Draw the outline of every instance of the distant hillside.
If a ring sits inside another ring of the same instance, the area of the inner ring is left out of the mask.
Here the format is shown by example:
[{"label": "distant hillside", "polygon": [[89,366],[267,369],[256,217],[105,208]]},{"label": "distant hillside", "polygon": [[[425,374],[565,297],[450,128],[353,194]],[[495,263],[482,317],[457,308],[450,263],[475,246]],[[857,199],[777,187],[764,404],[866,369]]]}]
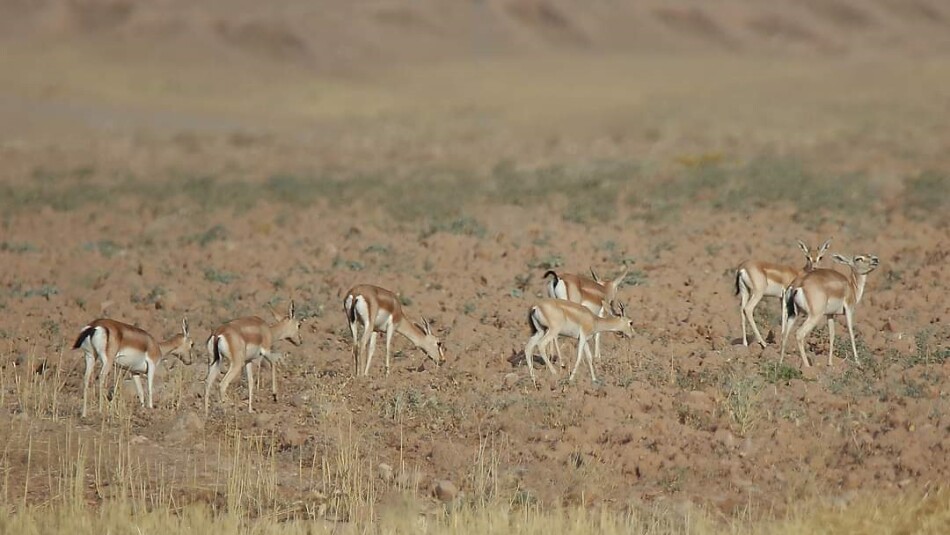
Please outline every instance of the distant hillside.
[{"label": "distant hillside", "polygon": [[178,51],[224,59],[249,56],[297,63],[317,70],[336,70],[389,62],[496,56],[517,53],[561,51],[619,52],[679,52],[716,51],[739,54],[852,55],[941,53],[950,50],[950,3],[938,0],[688,0],[674,2],[667,0],[616,1],[608,0],[206,0],[10,0],[0,3],[0,40],[34,41],[105,40],[130,46],[145,45],[154,53]]}]

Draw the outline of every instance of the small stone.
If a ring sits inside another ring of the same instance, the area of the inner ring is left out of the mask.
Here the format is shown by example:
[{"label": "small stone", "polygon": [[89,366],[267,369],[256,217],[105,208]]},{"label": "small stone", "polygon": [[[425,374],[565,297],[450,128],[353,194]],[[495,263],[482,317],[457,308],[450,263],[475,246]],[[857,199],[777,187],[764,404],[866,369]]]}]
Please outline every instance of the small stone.
[{"label": "small stone", "polygon": [[504,378],[504,385],[509,388],[515,386],[518,382],[520,380],[520,376],[515,372],[511,372],[506,374]]},{"label": "small stone", "polygon": [[440,480],[433,485],[433,495],[442,502],[452,502],[458,495],[458,489],[455,484],[448,480]]}]

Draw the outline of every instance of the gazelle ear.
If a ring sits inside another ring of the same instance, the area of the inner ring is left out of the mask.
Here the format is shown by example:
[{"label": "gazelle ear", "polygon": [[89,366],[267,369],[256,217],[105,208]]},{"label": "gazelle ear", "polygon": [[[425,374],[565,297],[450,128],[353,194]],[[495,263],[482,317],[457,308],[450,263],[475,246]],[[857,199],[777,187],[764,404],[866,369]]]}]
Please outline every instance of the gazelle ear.
[{"label": "gazelle ear", "polygon": [[295,304],[293,299],[291,299],[288,312],[288,318],[293,319],[295,319]]},{"label": "gazelle ear", "polygon": [[620,312],[620,317],[626,317],[626,307],[622,302],[618,302],[618,304]]},{"label": "gazelle ear", "polygon": [[853,265],[853,260],[849,258],[843,256],[839,254],[834,254],[833,257],[834,260],[839,263],[850,266]]},{"label": "gazelle ear", "polygon": [[428,319],[426,319],[423,315],[422,319],[424,330],[427,334],[431,335],[432,333],[431,325]]},{"label": "gazelle ear", "polygon": [[277,313],[273,306],[269,304],[268,303],[265,307],[271,314],[275,321],[279,321],[283,319],[279,313]]},{"label": "gazelle ear", "polygon": [[808,246],[802,241],[801,240],[797,240],[798,245],[807,256],[810,252]]},{"label": "gazelle ear", "polygon": [[188,330],[189,332],[187,318],[183,316],[182,325],[182,332],[185,337],[188,337]]},{"label": "gazelle ear", "polygon": [[821,246],[819,250],[819,256],[826,252],[829,247],[833,237],[830,237],[829,239],[824,242]]}]

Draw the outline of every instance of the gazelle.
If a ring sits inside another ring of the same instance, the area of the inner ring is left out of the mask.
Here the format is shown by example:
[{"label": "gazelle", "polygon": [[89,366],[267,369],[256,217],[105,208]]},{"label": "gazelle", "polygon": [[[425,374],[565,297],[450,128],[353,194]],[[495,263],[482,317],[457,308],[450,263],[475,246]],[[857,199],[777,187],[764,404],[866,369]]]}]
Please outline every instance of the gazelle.
[{"label": "gazelle", "polygon": [[[608,308],[616,298],[617,291],[627,275],[629,268],[625,266],[621,274],[612,281],[602,281],[591,267],[591,278],[573,274],[558,275],[555,271],[549,270],[544,274],[544,278],[548,279],[547,294],[549,298],[564,299],[582,305],[598,316],[605,317]],[[594,352],[595,358],[600,359],[600,334],[596,333],[594,337]],[[554,343],[559,362],[561,362],[561,353],[556,337]]]},{"label": "gazelle", "polygon": [[827,318],[829,337],[829,366],[831,366],[834,352],[834,316],[844,313],[856,364],[860,364],[856,346],[853,325],[854,308],[862,299],[868,274],[879,266],[879,258],[872,255],[858,255],[851,258],[835,254],[833,257],[836,262],[849,266],[850,270],[847,276],[831,269],[818,269],[808,273],[789,288],[783,304],[786,308],[789,320],[782,333],[781,359],[784,358],[787,336],[794,326],[798,312],[804,312],[808,315],[796,334],[797,343],[805,368],[810,366],[804,350],[804,340],[823,318]]},{"label": "gazelle", "polygon": [[[73,349],[82,349],[85,356],[85,371],[83,381],[83,394],[82,417],[87,416],[88,390],[96,359],[101,363],[98,379],[98,386],[100,399],[112,366],[116,366],[130,372],[141,404],[153,409],[153,388],[155,371],[163,356],[172,355],[178,356],[186,366],[191,364],[190,353],[193,343],[189,336],[187,319],[182,319],[182,332],[158,344],[146,330],[111,319],[97,319],[83,328],[73,345]],[[147,403],[141,380],[141,375],[145,375],[147,382]],[[113,399],[115,387],[109,390],[108,399]],[[189,355],[189,360],[185,361],[185,355]]]},{"label": "gazelle", "polygon": [[735,279],[736,295],[740,295],[740,319],[742,324],[743,344],[748,347],[748,339],[746,323],[750,324],[757,341],[763,347],[767,346],[754,320],[754,310],[764,297],[782,298],[787,287],[799,276],[816,268],[830,244],[831,239],[825,241],[815,253],[801,241],[797,242],[805,256],[805,266],[799,269],[786,265],[753,260],[745,261],[738,266]]},{"label": "gazelle", "polygon": [[573,381],[585,352],[591,375],[592,381],[596,381],[592,356],[586,337],[602,332],[617,332],[626,337],[633,335],[633,322],[625,315],[625,308],[621,303],[619,316],[600,317],[586,307],[573,302],[559,299],[544,299],[529,310],[528,318],[532,333],[525,347],[525,357],[532,381],[536,383],[533,365],[533,352],[535,347],[539,347],[542,358],[552,374],[556,375],[556,370],[550,361],[545,350],[559,335],[578,339],[577,359],[568,380]]},{"label": "gazelle", "polygon": [[248,412],[254,413],[253,404],[254,383],[252,366],[262,358],[268,361],[271,367],[273,400],[277,401],[276,364],[281,354],[273,351],[274,342],[286,340],[297,346],[301,344],[300,328],[302,321],[296,318],[294,302],[291,300],[286,317],[269,308],[276,323],[270,324],[256,315],[232,320],[213,330],[206,343],[210,359],[205,391],[205,414],[209,411],[211,389],[216,378],[220,372],[222,358],[227,358],[230,362],[229,368],[219,386],[221,401],[228,399],[226,392],[230,384],[240,373],[243,366],[248,384]]},{"label": "gazelle", "polygon": [[[354,358],[356,374],[359,375],[361,357],[369,348],[363,375],[368,376],[375,348],[376,338],[375,333],[384,333],[386,338],[385,374],[389,375],[390,369],[391,343],[394,332],[406,337],[417,347],[423,350],[426,356],[440,365],[445,363],[444,345],[432,332],[429,322],[424,317],[421,324],[411,322],[405,315],[398,297],[391,291],[373,285],[356,285],[346,293],[343,305],[354,342]],[[362,336],[358,335],[358,328],[361,324],[363,329]]]}]

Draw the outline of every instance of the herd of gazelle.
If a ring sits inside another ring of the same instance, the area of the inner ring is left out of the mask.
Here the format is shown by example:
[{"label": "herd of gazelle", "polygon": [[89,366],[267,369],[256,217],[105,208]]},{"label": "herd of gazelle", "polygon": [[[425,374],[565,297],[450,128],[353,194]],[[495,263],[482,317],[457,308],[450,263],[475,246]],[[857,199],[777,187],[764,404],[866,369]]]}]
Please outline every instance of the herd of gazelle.
[{"label": "herd of gazelle", "polygon": [[[845,315],[855,361],[859,362],[853,328],[854,309],[863,297],[867,275],[879,265],[876,255],[843,256],[834,254],[835,261],[849,267],[848,275],[818,266],[830,243],[830,239],[814,251],[799,240],[806,262],[802,268],[760,261],[745,261],[736,268],[736,292],[740,297],[740,312],[744,345],[748,346],[747,322],[760,346],[766,345],[752,314],[763,297],[782,298],[782,334],[781,355],[784,359],[787,338],[800,314],[806,317],[795,337],[805,367],[811,366],[805,354],[804,341],[821,320],[826,318],[829,332],[829,366],[834,353],[834,315]],[[596,382],[593,361],[600,358],[600,332],[616,332],[626,337],[633,336],[633,321],[626,316],[626,306],[616,301],[618,289],[628,273],[626,269],[614,280],[601,280],[592,269],[591,276],[545,272],[547,297],[528,309],[530,336],[523,352],[532,382],[536,382],[533,363],[535,348],[552,374],[558,374],[548,355],[552,343],[560,365],[565,366],[557,339],[562,336],[577,339],[577,356],[568,380],[573,380],[585,355],[592,380]],[[110,319],[99,319],[83,327],[72,348],[83,350],[85,357],[82,415],[87,415],[88,391],[96,360],[101,364],[98,379],[100,402],[112,366],[130,373],[141,404],[153,408],[153,387],[155,371],[163,357],[173,355],[189,365],[192,346],[187,319],[183,319],[180,333],[160,343],[141,328]],[[277,399],[276,364],[281,355],[273,349],[278,340],[301,345],[301,319],[296,317],[293,300],[284,316],[271,309],[275,321],[270,324],[256,315],[234,319],[214,329],[205,343],[210,357],[204,395],[205,412],[209,411],[211,392],[225,358],[231,363],[219,385],[219,397],[226,401],[228,387],[244,368],[248,384],[248,412],[253,412],[253,366],[265,359],[270,364],[272,396]],[[368,376],[378,333],[386,338],[385,374],[389,375],[392,337],[396,333],[401,334],[440,366],[445,362],[445,348],[425,318],[415,324],[405,315],[399,297],[389,290],[371,285],[356,285],[345,294],[343,307],[353,339],[354,374]],[[595,340],[593,355],[588,344],[591,337]],[[106,395],[111,399],[115,390],[114,385]],[[141,377],[146,377],[147,389],[143,389]]]},{"label": "herd of gazelle", "polygon": [[857,351],[853,327],[855,307],[862,299],[868,274],[879,266],[879,258],[869,254],[847,257],[837,254],[833,255],[834,260],[849,267],[847,275],[831,269],[817,267],[830,244],[830,238],[815,252],[801,241],[797,241],[806,258],[804,267],[798,269],[791,266],[753,260],[741,263],[736,272],[736,292],[740,297],[740,313],[744,345],[748,345],[746,322],[750,324],[757,341],[763,347],[767,346],[753,318],[754,310],[763,297],[776,297],[781,299],[782,322],[781,327],[781,354],[780,361],[784,359],[788,336],[795,324],[798,316],[805,314],[804,323],[796,333],[798,349],[805,368],[810,366],[804,347],[805,340],[822,319],[826,319],[829,333],[829,367],[833,361],[835,331],[834,316],[844,315],[848,329],[855,362],[860,363]]}]

